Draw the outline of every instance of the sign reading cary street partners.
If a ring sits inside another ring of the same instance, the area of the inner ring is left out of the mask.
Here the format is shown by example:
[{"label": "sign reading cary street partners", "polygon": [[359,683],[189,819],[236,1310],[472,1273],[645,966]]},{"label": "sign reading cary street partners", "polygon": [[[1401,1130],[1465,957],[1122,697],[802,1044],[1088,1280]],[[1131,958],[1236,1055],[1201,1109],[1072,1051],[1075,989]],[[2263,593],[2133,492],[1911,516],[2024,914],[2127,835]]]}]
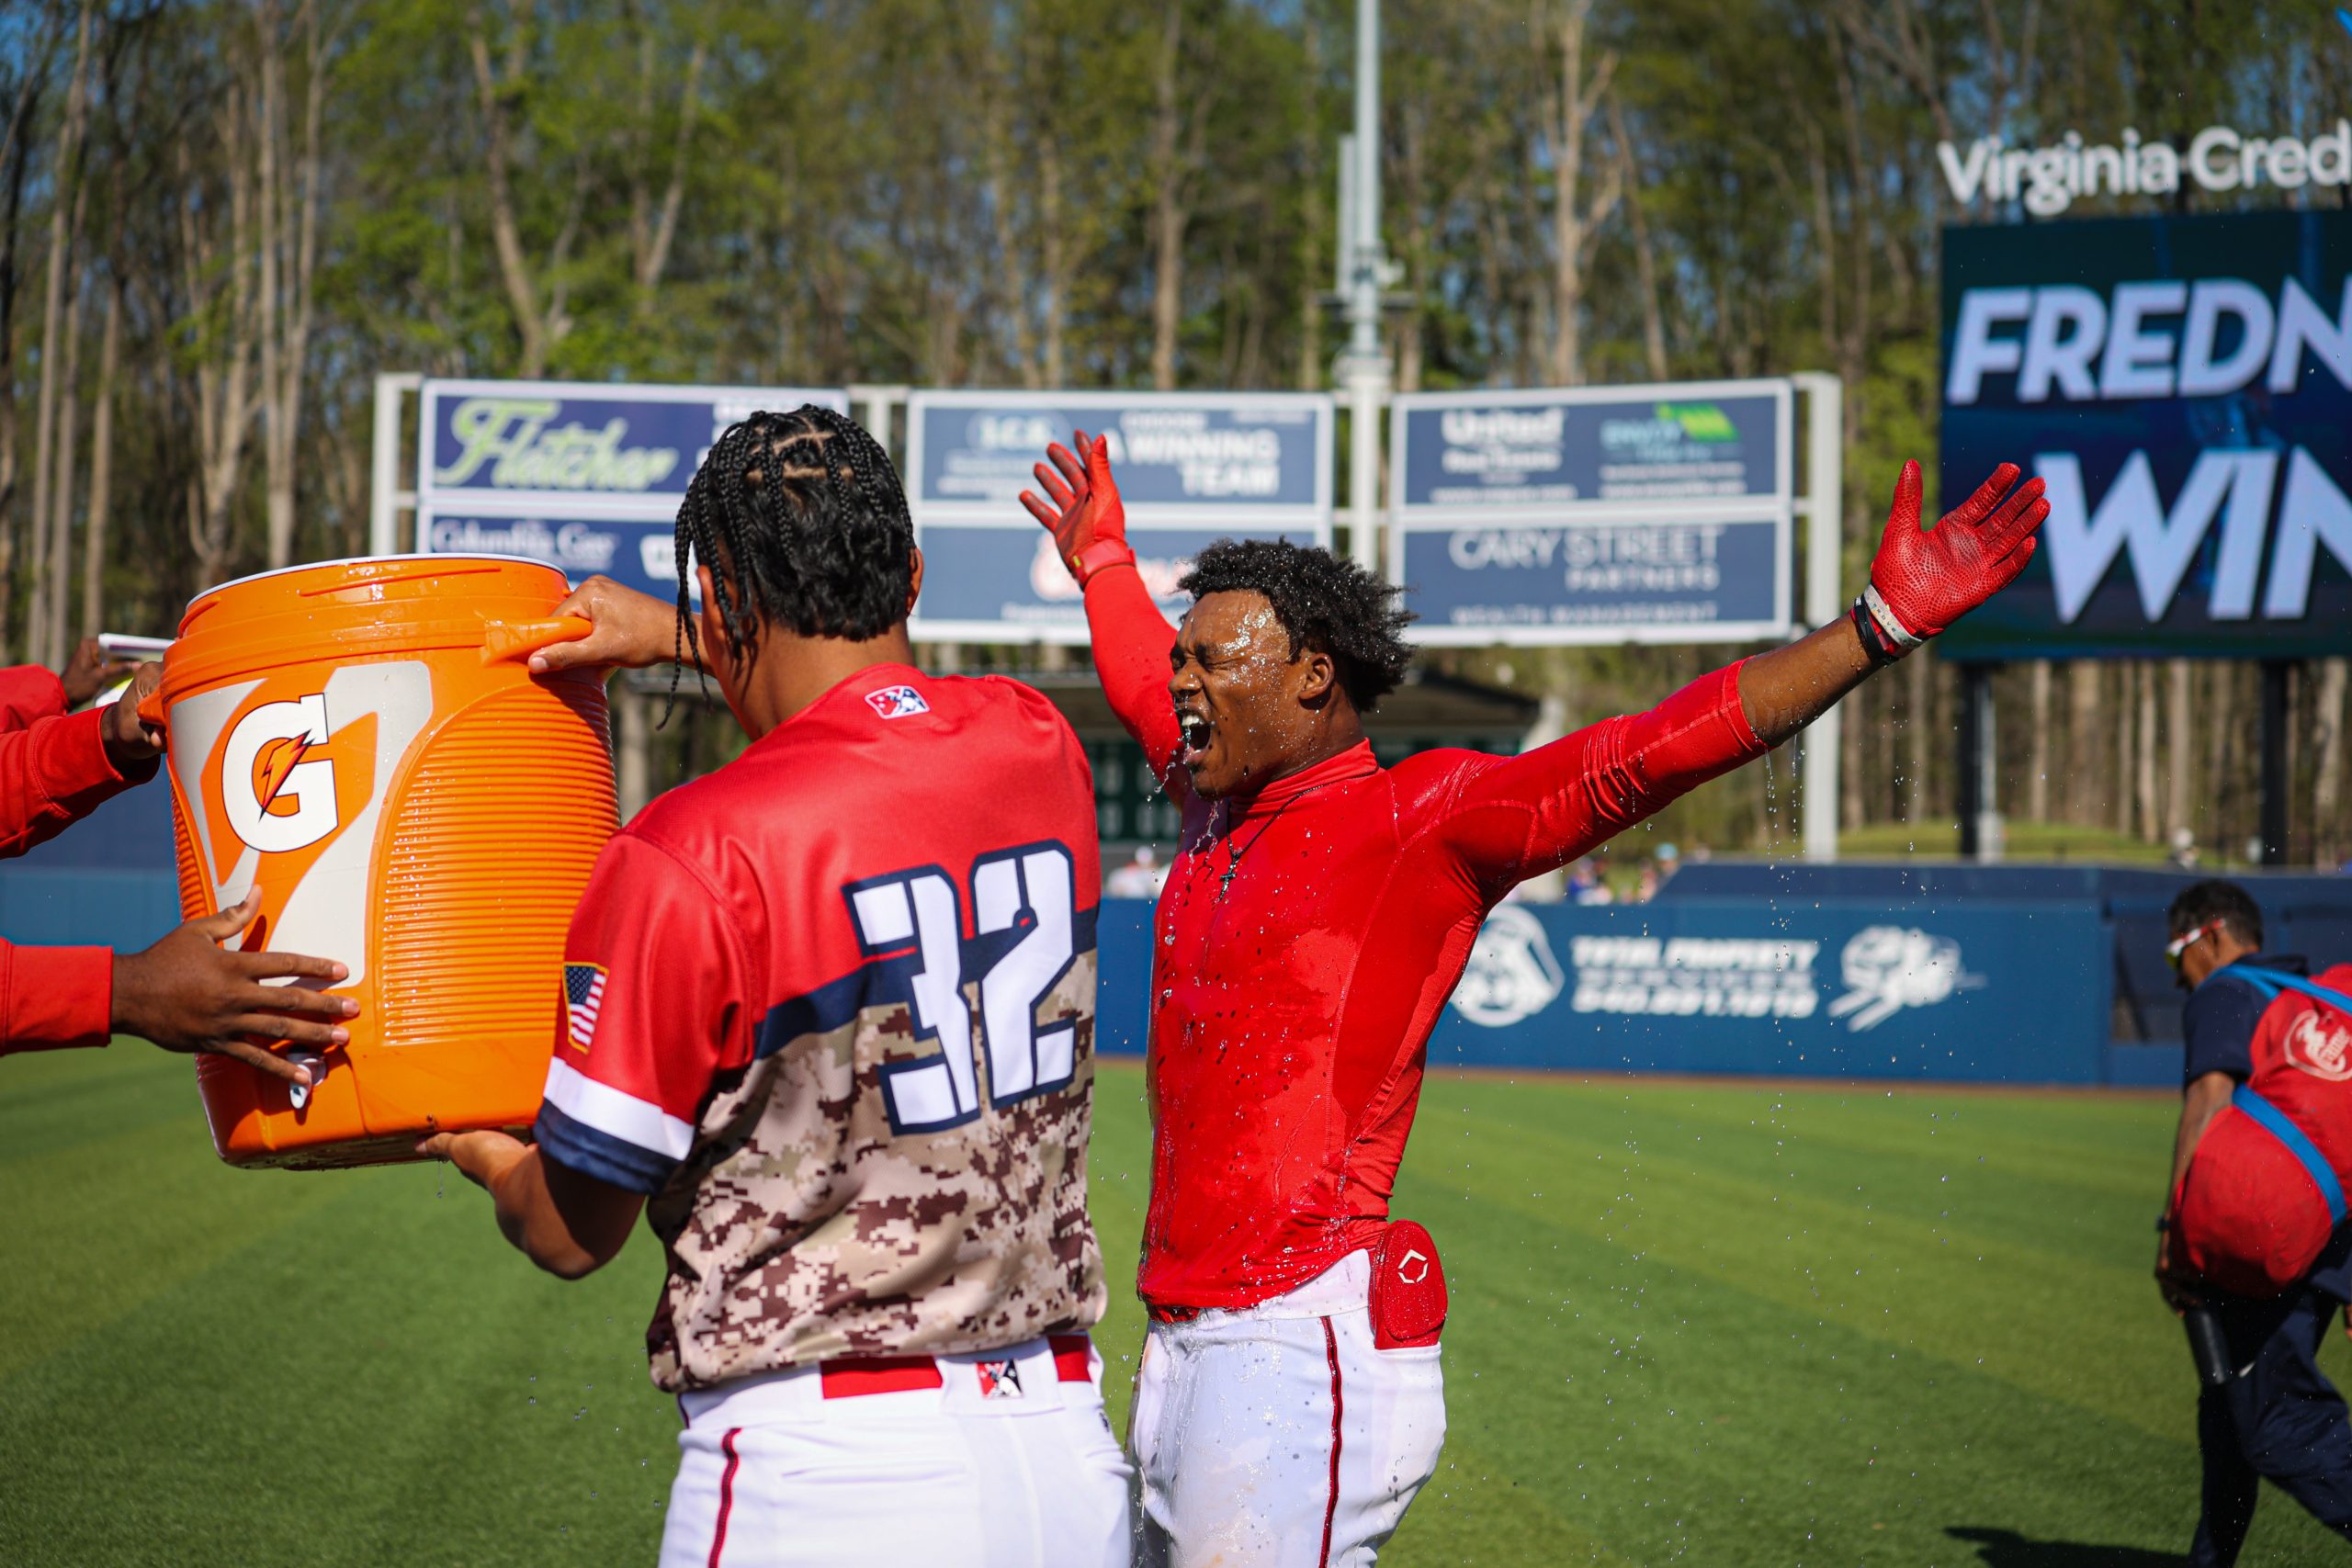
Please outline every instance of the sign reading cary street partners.
[{"label": "sign reading cary street partners", "polygon": [[1084,642],[1088,636],[1081,594],[1056,554],[1051,537],[1019,503],[1020,491],[1038,489],[1033,470],[1052,441],[1069,445],[1076,429],[1108,439],[1141,575],[1164,609],[1180,612],[1183,600],[1175,584],[1199,549],[1220,537],[1282,537],[1326,546],[1330,542],[1334,412],[1329,396],[1303,393],[1002,392],[917,390],[909,402],[907,486],[927,570],[914,627],[919,636],[976,639]]},{"label": "sign reading cary street partners", "polygon": [[1408,394],[1396,399],[1391,434],[1395,508],[1389,568],[1420,618],[1411,635],[1430,644],[1736,641],[1781,636],[1789,628],[1792,517],[1791,388],[1784,380],[1754,380],[1623,388]]},{"label": "sign reading cary street partners", "polygon": [[520,556],[555,565],[575,582],[598,573],[666,599],[675,593],[673,525],[686,486],[713,441],[731,424],[757,411],[788,412],[808,402],[847,412],[846,394],[829,389],[643,386],[583,383],[429,379],[423,384],[416,547],[420,553],[484,553]]}]

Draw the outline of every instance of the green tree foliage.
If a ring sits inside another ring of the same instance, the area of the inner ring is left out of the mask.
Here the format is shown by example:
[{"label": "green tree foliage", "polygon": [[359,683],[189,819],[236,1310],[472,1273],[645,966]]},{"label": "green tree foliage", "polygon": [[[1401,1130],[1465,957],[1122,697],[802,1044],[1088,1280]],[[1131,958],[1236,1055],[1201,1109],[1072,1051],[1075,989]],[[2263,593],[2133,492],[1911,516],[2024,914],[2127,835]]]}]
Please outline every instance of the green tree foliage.
[{"label": "green tree foliage", "polygon": [[[363,545],[374,372],[668,380],[1267,388],[1329,385],[1336,139],[1349,123],[1354,6],[1338,0],[26,0],[0,17],[0,639],[15,657],[83,619],[79,584],[93,553],[105,620],[156,630],[209,578]],[[1405,387],[1637,381],[1830,368],[1845,378],[1849,572],[1866,558],[1896,464],[1934,445],[1939,227],[1953,219],[1934,146],[1990,133],[2026,142],[2073,128],[2179,138],[2217,118],[2312,134],[2344,113],[2352,42],[2321,8],[2262,0],[2168,10],[2103,0],[1387,0],[1384,142],[1386,242],[1407,274],[1390,339]],[[1928,665],[1870,689],[1849,729],[1852,819],[1950,811],[1950,683]],[[1710,653],[1623,650],[1516,658],[1510,678],[1566,694],[1571,720],[1643,701]],[[1707,837],[1753,840],[1774,829],[1751,784],[1692,802]],[[284,490],[291,540],[271,539],[273,493]],[[266,454],[280,425],[292,457],[280,477]],[[113,410],[110,446],[96,450],[100,396]],[[101,350],[109,310],[119,314],[114,369]],[[2011,772],[2057,764],[2012,747]],[[1498,677],[1497,656],[1447,660]],[[90,516],[103,456],[107,517]]]}]

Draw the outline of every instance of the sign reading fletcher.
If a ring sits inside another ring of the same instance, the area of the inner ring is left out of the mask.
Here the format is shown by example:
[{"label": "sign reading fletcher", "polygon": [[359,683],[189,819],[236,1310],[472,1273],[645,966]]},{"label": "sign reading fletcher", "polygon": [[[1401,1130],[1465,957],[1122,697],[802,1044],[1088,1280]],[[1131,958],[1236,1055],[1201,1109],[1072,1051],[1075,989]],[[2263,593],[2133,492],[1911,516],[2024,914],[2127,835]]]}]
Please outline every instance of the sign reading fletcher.
[{"label": "sign reading fletcher", "polygon": [[1328,545],[1332,504],[1333,403],[1322,394],[922,391],[909,400],[909,496],[928,569],[916,629],[925,636],[1083,642],[1087,635],[1082,600],[1045,533],[1019,504],[1020,491],[1037,488],[1033,470],[1052,441],[1069,445],[1076,429],[1108,440],[1140,568],[1164,608],[1182,607],[1174,584],[1199,548],[1222,536],[1284,537]]},{"label": "sign reading fletcher", "polygon": [[2086,656],[2297,658],[2345,652],[2352,619],[2352,212],[2282,211],[2213,217],[2109,220],[2037,225],[2025,243],[2015,228],[1948,228],[1944,235],[1942,494],[1963,497],[1999,460],[2023,461],[2044,479],[2052,509],[2036,556],[2018,583],[1957,625],[1941,644],[1948,656],[1981,659]]},{"label": "sign reading fletcher", "polygon": [[759,410],[788,411],[811,402],[846,413],[847,397],[838,389],[641,386],[546,382],[427,380],[423,387],[417,547],[420,553],[490,553],[523,556],[556,566],[575,581],[598,573],[665,598],[676,591],[673,532],[677,508],[704,454],[726,427]]},{"label": "sign reading fletcher", "polygon": [[1741,640],[1781,634],[1789,622],[1788,552],[1791,517],[1790,388],[1782,381],[1749,381],[1634,388],[1406,395],[1396,400],[1391,492],[1397,498],[1390,565],[1421,619],[1413,635],[1430,643]]}]

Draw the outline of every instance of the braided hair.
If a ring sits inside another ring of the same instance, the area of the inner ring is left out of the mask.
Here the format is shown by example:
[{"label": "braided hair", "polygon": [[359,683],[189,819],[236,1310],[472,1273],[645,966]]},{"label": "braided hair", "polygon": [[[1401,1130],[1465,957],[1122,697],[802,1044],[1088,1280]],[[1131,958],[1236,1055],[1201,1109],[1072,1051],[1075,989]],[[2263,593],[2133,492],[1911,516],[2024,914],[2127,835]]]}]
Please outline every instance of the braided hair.
[{"label": "braided hair", "polygon": [[763,626],[782,626],[801,637],[868,640],[900,624],[907,612],[914,540],[910,512],[898,474],[881,446],[860,425],[832,410],[808,403],[789,413],[760,412],[729,427],[713,445],[690,481],[676,521],[677,653],[699,660],[701,649],[688,601],[695,561],[708,566],[733,664],[740,671],[754,654]]},{"label": "braided hair", "polygon": [[1399,591],[1374,574],[1321,547],[1268,539],[1218,540],[1201,551],[1178,587],[1197,598],[1217,592],[1253,592],[1264,596],[1288,637],[1293,659],[1308,647],[1331,656],[1339,683],[1357,713],[1367,713],[1401,682],[1413,656],[1400,633],[1416,616],[1396,604]]}]

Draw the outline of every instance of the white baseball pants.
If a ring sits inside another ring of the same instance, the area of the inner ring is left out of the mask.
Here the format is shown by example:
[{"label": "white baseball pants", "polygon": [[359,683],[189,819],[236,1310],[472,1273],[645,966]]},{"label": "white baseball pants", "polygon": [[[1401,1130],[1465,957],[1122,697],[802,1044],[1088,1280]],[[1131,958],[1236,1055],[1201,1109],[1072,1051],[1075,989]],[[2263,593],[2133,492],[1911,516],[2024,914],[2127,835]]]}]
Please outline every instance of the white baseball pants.
[{"label": "white baseball pants", "polygon": [[1137,1564],[1150,1568],[1368,1568],[1437,1464],[1445,1426],[1439,1345],[1383,1350],[1374,1345],[1367,1301],[1371,1258],[1360,1251],[1292,1292],[1239,1311],[1205,1311],[1186,1322],[1151,1323],[1138,1380],[1130,1433],[1141,1480]]},{"label": "white baseball pants", "polygon": [[1130,1559],[1130,1467],[1110,1429],[1100,1395],[1100,1355],[1065,1346],[1061,1358],[1043,1338],[990,1353],[936,1357],[939,1387],[906,1388],[905,1358],[880,1372],[808,1368],[683,1397],[682,1463],[673,1486],[660,1568],[1124,1568]]}]

